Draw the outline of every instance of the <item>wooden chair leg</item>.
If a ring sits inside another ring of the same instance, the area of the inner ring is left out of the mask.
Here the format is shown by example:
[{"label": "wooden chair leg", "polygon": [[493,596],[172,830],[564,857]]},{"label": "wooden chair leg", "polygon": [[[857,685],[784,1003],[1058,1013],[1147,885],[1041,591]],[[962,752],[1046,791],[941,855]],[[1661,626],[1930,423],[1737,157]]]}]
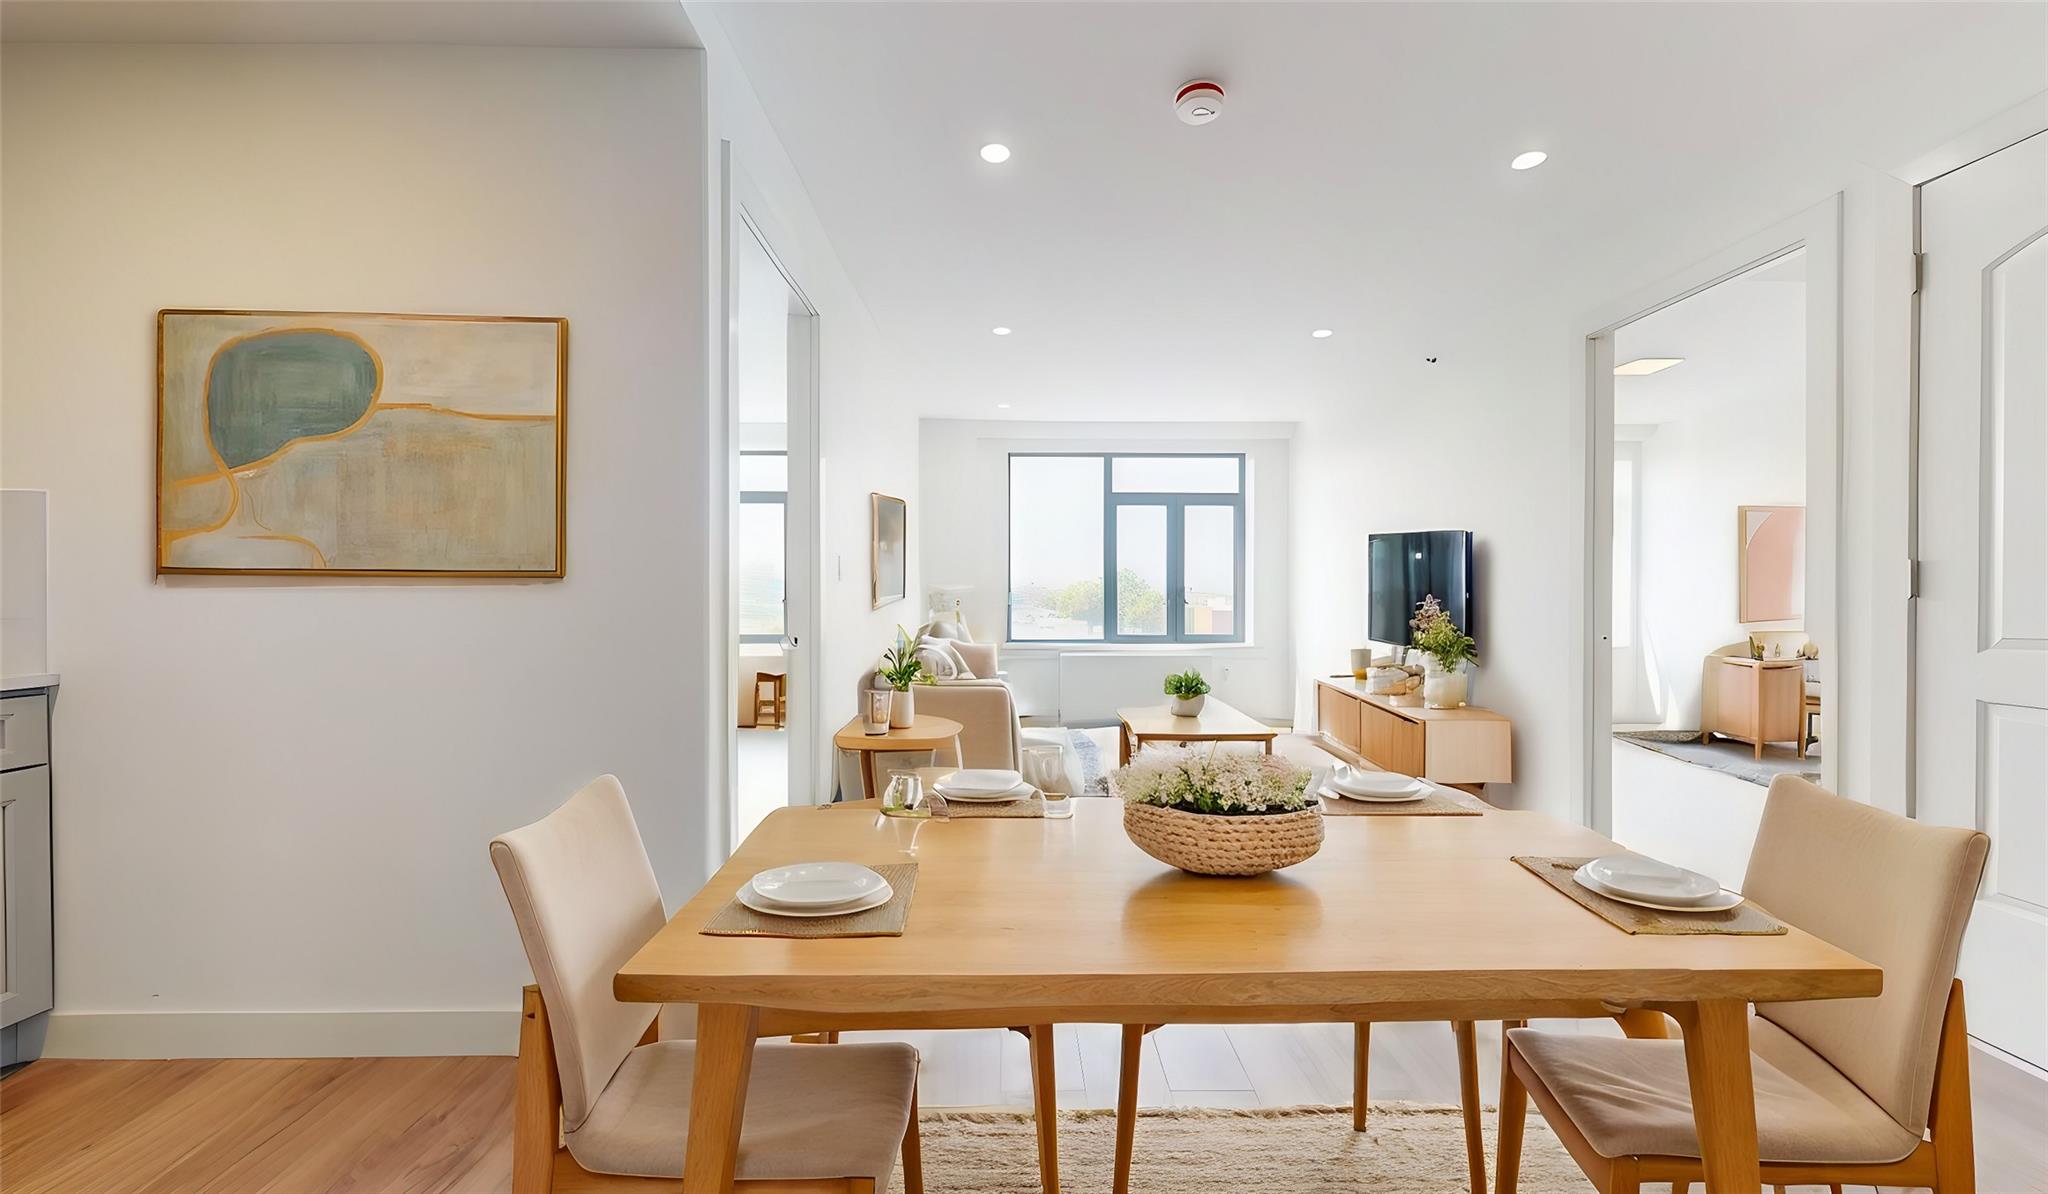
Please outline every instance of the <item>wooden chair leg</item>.
[{"label": "wooden chair leg", "polygon": [[901,1145],[904,1194],[923,1194],[924,1186],[923,1181],[918,1094],[913,1085],[909,1117]]},{"label": "wooden chair leg", "polygon": [[1113,1174],[1113,1194],[1128,1194],[1131,1168],[1134,1155],[1134,1136],[1138,1109],[1139,1075],[1145,1031],[1145,1025],[1122,1025],[1116,1119],[1116,1131]]},{"label": "wooden chair leg", "polygon": [[1354,1058],[1352,1124],[1354,1132],[1364,1132],[1367,1126],[1369,1098],[1370,1023],[1361,1021],[1354,1024]]},{"label": "wooden chair leg", "polygon": [[1026,1033],[1029,1044],[1035,1120],[1042,1194],[1059,1194],[1057,1134],[1057,1085],[1053,1047],[1053,1026],[1049,1024],[1031,1025]]},{"label": "wooden chair leg", "polygon": [[1484,1144],[1480,1120],[1480,1099],[1475,1024],[1471,1021],[1454,1021],[1452,1025],[1457,1050],[1460,1084],[1460,1097],[1468,1159],[1471,1194],[1487,1194],[1487,1183]]},{"label": "wooden chair leg", "polygon": [[1515,1194],[1527,1111],[1528,1093],[1514,1073],[1510,1061],[1511,1047],[1507,1039],[1508,1030],[1524,1026],[1519,1020],[1502,1023],[1501,1085],[1498,1116],[1498,1151],[1495,1177],[1497,1194]]},{"label": "wooden chair leg", "polygon": [[1930,1139],[1933,1146],[1938,1194],[1975,1194],[1973,1115],[1969,1079],[1969,1041],[1966,1028],[1962,982],[1958,979],[1952,982],[1938,1046],[1935,1083],[1930,1110]]},{"label": "wooden chair leg", "polygon": [[550,1194],[553,1184],[555,1153],[559,1142],[561,1098],[559,1077],[551,1041],[545,1005],[537,986],[528,985],[523,990],[521,1026],[516,1071],[512,1185],[514,1194]]}]

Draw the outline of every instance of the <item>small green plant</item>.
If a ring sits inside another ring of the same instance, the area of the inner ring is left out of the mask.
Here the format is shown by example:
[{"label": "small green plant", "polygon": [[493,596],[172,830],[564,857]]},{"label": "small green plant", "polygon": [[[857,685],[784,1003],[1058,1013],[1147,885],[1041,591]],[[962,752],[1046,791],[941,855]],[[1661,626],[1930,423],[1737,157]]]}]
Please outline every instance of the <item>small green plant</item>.
[{"label": "small green plant", "polygon": [[916,644],[903,628],[899,625],[895,645],[884,654],[878,673],[895,691],[907,692],[914,683],[935,684],[935,677],[926,674],[923,663],[916,653]]},{"label": "small green plant", "polygon": [[1166,695],[1178,698],[1191,698],[1205,695],[1211,691],[1211,687],[1198,671],[1191,670],[1186,672],[1166,676],[1164,682],[1164,691]]},{"label": "small green plant", "polygon": [[1411,640],[1414,647],[1435,659],[1444,671],[1455,671],[1463,663],[1477,660],[1475,640],[1461,631],[1432,595],[1419,604],[1416,620],[1411,624],[1416,632]]}]

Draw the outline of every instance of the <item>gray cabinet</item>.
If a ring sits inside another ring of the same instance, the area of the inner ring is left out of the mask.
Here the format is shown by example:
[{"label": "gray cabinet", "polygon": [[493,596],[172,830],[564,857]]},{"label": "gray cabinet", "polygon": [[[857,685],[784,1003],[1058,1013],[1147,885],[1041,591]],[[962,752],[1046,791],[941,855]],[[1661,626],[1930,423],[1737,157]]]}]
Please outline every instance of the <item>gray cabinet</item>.
[{"label": "gray cabinet", "polygon": [[49,699],[47,691],[0,697],[0,1064],[11,1064],[38,1056],[54,993],[51,790],[47,722]]}]

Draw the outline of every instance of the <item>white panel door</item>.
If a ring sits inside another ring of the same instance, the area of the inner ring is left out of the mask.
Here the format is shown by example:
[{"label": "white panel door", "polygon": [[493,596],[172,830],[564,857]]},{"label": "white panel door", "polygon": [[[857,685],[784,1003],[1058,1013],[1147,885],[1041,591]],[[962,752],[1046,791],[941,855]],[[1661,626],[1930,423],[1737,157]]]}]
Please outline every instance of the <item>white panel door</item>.
[{"label": "white panel door", "polygon": [[2039,135],[1927,184],[1922,190],[1921,396],[1919,418],[1918,550],[1921,562],[1916,669],[1917,816],[1925,821],[1982,827],[1992,838],[1992,852],[1966,941],[1962,965],[1972,1034],[2039,1065],[2048,1065],[2048,134]]}]

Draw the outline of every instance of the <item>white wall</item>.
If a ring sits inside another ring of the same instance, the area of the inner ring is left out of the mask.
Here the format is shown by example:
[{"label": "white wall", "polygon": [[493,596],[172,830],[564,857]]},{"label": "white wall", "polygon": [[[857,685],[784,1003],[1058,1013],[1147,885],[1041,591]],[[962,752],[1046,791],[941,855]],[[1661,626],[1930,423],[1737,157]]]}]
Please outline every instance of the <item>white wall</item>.
[{"label": "white wall", "polygon": [[1805,288],[1799,279],[1803,260],[1766,268],[1775,279],[1736,278],[1621,329],[1616,335],[1616,360],[1650,356],[1684,356],[1685,363],[1652,376],[1616,379],[1617,424],[1655,427],[1639,444],[1638,658],[1654,721],[1668,729],[1699,729],[1701,657],[1758,629],[1798,629],[1799,622],[1745,625],[1739,620],[1737,506],[1806,504]]},{"label": "white wall", "polygon": [[[50,649],[65,678],[55,727],[58,1004],[52,1050],[439,1052],[510,1048],[526,965],[485,851],[490,836],[543,815],[596,773],[624,780],[665,890],[677,900],[703,880],[701,724],[728,720],[705,684],[705,472],[706,242],[701,52],[395,47],[7,46],[4,52],[4,167],[0,167],[5,484],[51,491]],[[175,306],[565,315],[569,321],[567,578],[556,583],[485,583],[152,578],[154,311]]]},{"label": "white wall", "polygon": [[[734,195],[751,201],[769,245],[817,312],[821,377],[817,434],[822,459],[819,602],[823,621],[815,659],[819,729],[813,774],[825,785],[831,778],[829,733],[854,714],[855,684],[889,644],[896,623],[918,624],[923,609],[918,552],[925,510],[919,498],[915,448],[917,425],[899,369],[899,352],[883,340],[814,212],[804,185],[740,68],[712,8],[690,4],[690,14],[706,49],[710,126],[706,163],[714,181],[719,175],[719,141],[729,142],[737,176],[730,181]],[[908,501],[910,546],[907,598],[878,610],[870,608],[870,492],[882,492]],[[727,640],[722,607],[710,627],[709,648],[722,653]],[[715,269],[709,278],[708,309],[716,314],[723,284]],[[725,462],[715,465],[714,492],[725,492]],[[730,789],[720,757],[712,789]],[[706,213],[711,236],[718,236],[720,213]],[[797,793],[798,800],[829,798],[829,792]],[[724,559],[723,525],[714,552]],[[723,423],[713,429],[713,442],[723,442]],[[723,393],[723,379],[713,376],[714,392]]]},{"label": "white wall", "polygon": [[[1009,452],[1217,451],[1246,452],[1249,478],[1247,536],[1248,640],[1246,644],[1190,647],[1006,645],[1001,658],[1026,716],[1073,721],[1113,717],[1114,706],[1164,701],[1158,687],[1163,674],[1193,654],[1211,659],[1215,670],[1206,670],[1218,697],[1254,716],[1282,723],[1292,719],[1293,603],[1291,592],[1292,423],[1158,423],[985,421],[924,419],[918,429],[924,537],[916,546],[924,577],[934,584],[972,584],[964,609],[977,638],[996,642],[1006,634]],[[1117,664],[1090,664],[1087,682],[1102,698],[1085,707],[1062,708],[1060,656],[1077,653],[1114,657]]]}]

